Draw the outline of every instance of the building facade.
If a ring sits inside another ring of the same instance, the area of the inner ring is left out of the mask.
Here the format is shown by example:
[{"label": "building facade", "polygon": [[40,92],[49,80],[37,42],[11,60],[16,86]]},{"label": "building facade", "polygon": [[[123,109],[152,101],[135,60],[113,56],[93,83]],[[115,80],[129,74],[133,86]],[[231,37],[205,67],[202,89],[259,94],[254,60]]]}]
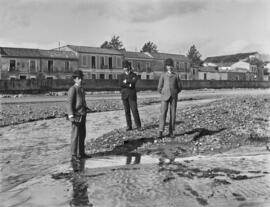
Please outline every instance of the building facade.
[{"label": "building facade", "polygon": [[85,79],[117,79],[118,75],[122,72],[122,62],[124,58],[124,55],[120,52],[116,50],[111,49],[107,49],[95,47],[79,46],[72,45],[68,45],[55,49],[57,50],[74,52],[78,57],[78,69],[82,70],[85,76]]},{"label": "building facade", "polygon": [[179,73],[181,79],[186,80],[192,79],[191,78],[190,61],[186,56],[178,54],[161,53],[159,52],[157,53],[144,53],[153,58],[152,66],[153,70],[153,75],[154,79],[159,77],[162,72],[166,71],[165,66],[164,68],[164,63],[167,58],[171,58],[174,62],[174,64],[175,72]]},{"label": "building facade", "polygon": [[207,57],[204,62],[204,65],[216,65],[221,72],[227,72],[231,74],[227,76],[230,81],[231,80],[257,80],[261,81],[264,80],[264,71],[263,67],[257,67],[259,66],[253,63],[255,59],[259,60],[261,59],[261,55],[257,52],[252,52],[250,53],[240,53],[231,55],[219,56],[211,57]]},{"label": "building facade", "polygon": [[70,52],[63,52],[48,50],[31,49],[21,48],[16,48],[0,47],[0,78],[5,80],[14,79],[42,79],[46,78],[51,79],[63,79],[70,78],[72,72],[78,68],[78,58],[74,53]]},{"label": "building facade", "polygon": [[130,62],[132,67],[134,71],[139,77],[141,79],[146,79],[146,80],[150,79],[154,79],[154,74],[155,70],[154,65],[153,66],[154,61],[153,57],[141,52],[137,52],[123,51],[124,58]]},{"label": "building facade", "polygon": [[191,71],[189,59],[183,55],[178,54],[158,53],[149,53],[125,51],[117,51],[117,50],[94,47],[70,45],[65,46],[50,50],[15,48],[0,47],[0,79],[67,79],[71,78],[72,72],[77,69],[83,70],[85,80],[86,79],[118,79],[119,74],[123,72],[122,67],[122,63],[125,59],[129,61],[136,74],[142,79],[158,79],[165,70],[164,63],[167,58],[173,59],[176,72],[180,74],[181,79],[193,79],[193,76],[198,76],[198,71],[192,70]]},{"label": "building facade", "polygon": [[223,72],[217,71],[219,70],[215,67],[213,67],[207,66],[209,67],[201,67],[198,69],[198,73],[197,80],[228,80],[228,74],[227,72]]}]

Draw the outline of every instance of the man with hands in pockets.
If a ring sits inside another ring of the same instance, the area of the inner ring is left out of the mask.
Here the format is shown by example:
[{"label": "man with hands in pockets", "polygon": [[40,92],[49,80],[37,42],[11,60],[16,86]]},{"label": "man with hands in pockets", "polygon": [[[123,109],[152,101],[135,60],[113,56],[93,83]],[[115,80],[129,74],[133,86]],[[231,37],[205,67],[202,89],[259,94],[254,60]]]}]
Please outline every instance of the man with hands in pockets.
[{"label": "man with hands in pockets", "polygon": [[182,90],[182,86],[181,81],[178,74],[173,71],[174,64],[173,59],[169,58],[165,60],[165,66],[167,71],[161,75],[159,80],[158,87],[158,91],[161,95],[161,106],[159,122],[159,131],[158,138],[162,139],[164,129],[165,127],[166,117],[169,105],[170,105],[170,111],[169,132],[169,136],[173,138],[175,136],[174,133],[175,128],[176,112],[178,96],[178,93]]}]

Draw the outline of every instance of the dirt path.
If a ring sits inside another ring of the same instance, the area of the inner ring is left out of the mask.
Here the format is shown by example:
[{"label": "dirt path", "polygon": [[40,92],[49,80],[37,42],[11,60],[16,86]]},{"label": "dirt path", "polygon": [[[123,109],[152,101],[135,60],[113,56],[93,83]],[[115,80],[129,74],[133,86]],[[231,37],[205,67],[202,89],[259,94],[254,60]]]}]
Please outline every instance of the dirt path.
[{"label": "dirt path", "polygon": [[[260,112],[269,105],[269,94],[267,90],[244,91],[245,99],[240,99],[242,92],[238,93],[233,90],[230,96],[239,96],[239,103],[236,98],[222,102],[211,99],[179,102],[179,118],[177,136],[175,140],[166,139],[164,143],[153,144],[153,140],[157,133],[156,128],[160,105],[156,104],[143,107],[139,109],[145,131],[126,133],[123,128],[125,124],[125,118],[122,110],[89,114],[87,121],[87,135],[88,149],[97,156],[82,163],[76,163],[77,167],[85,167],[82,173],[73,173],[69,161],[69,147],[70,123],[63,118],[38,121],[0,128],[1,144],[0,148],[1,184],[0,203],[4,206],[56,206],[68,206],[70,202],[74,202],[78,206],[112,206],[200,206],[204,205],[213,206],[268,206],[270,197],[269,188],[269,153],[263,143],[269,142],[269,111]],[[237,148],[236,150],[224,153],[213,152],[210,156],[206,154],[194,156],[189,156],[193,153],[198,154],[210,151],[211,146],[226,146],[230,142],[229,148]],[[138,152],[117,156],[108,150],[112,149],[125,151],[128,146]],[[250,146],[239,148],[242,138],[247,138],[252,141]],[[103,150],[110,153],[105,156],[100,157],[98,153]],[[250,134],[250,125],[256,134]],[[206,96],[216,92],[211,90]],[[184,155],[183,150],[187,151],[192,151]],[[122,141],[126,144],[118,147]],[[194,152],[192,146],[197,146]],[[194,143],[194,138],[199,141]],[[129,155],[134,156],[131,160]]]}]

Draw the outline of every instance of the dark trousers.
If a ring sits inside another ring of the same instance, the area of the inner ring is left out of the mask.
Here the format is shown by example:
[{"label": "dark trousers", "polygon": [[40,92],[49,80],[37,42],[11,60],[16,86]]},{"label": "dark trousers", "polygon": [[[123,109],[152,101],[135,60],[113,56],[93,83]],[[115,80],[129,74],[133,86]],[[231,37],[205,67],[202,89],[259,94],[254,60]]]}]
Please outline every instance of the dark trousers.
[{"label": "dark trousers", "polygon": [[165,128],[166,118],[169,104],[170,106],[170,117],[169,126],[169,130],[171,133],[174,129],[175,130],[176,112],[177,102],[177,98],[170,97],[170,99],[166,101],[162,100],[161,105],[161,112],[159,122],[159,131],[164,131]]},{"label": "dark trousers", "polygon": [[71,138],[71,155],[78,156],[83,155],[85,152],[85,145],[84,145],[86,134],[86,116],[83,116],[82,119],[81,123],[72,123]]},{"label": "dark trousers", "polygon": [[126,119],[127,125],[127,127],[131,129],[132,127],[131,115],[130,110],[131,109],[135,123],[138,129],[139,128],[141,127],[141,123],[139,114],[137,106],[137,101],[136,99],[132,99],[129,97],[127,98],[122,100],[124,107]]}]

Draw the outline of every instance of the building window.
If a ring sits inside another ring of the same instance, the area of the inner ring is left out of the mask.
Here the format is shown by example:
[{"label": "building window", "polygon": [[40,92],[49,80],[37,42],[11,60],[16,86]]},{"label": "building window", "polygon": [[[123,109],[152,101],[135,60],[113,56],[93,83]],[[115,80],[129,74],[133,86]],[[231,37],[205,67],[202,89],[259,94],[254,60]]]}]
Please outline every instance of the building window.
[{"label": "building window", "polygon": [[105,58],[103,56],[99,58],[101,58],[100,68],[102,69],[106,68],[104,67],[105,65]]},{"label": "building window", "polygon": [[109,74],[109,79],[113,79],[113,75],[111,74]]},{"label": "building window", "polygon": [[117,57],[117,67],[120,68],[122,67],[121,60],[121,58],[119,57]]},{"label": "building window", "polygon": [[148,62],[146,62],[146,72],[150,73],[151,71],[150,63]]},{"label": "building window", "polygon": [[180,64],[180,69],[184,70],[185,69],[185,65],[182,61]]},{"label": "building window", "polygon": [[141,79],[141,75],[138,75],[138,79]]},{"label": "building window", "polygon": [[48,73],[53,73],[53,61],[52,60],[48,60]]},{"label": "building window", "polygon": [[100,79],[105,79],[105,75],[104,74],[100,74]]},{"label": "building window", "polygon": [[148,75],[146,75],[146,79],[149,80],[150,78],[150,76]]},{"label": "building window", "polygon": [[93,56],[91,57],[92,67],[92,68],[96,68],[96,58],[97,57]]},{"label": "building window", "polygon": [[176,61],[176,68],[178,72],[179,70],[179,63],[180,62]]},{"label": "building window", "polygon": [[188,69],[187,64],[186,62],[184,63],[185,71],[189,70]]},{"label": "building window", "polygon": [[193,71],[193,75],[195,75],[195,69],[191,70]]},{"label": "building window", "polygon": [[16,67],[16,60],[10,60],[10,64],[9,71],[11,72],[15,71]]},{"label": "building window", "polygon": [[36,72],[36,61],[34,60],[30,60],[30,73],[32,73]]},{"label": "building window", "polygon": [[112,66],[112,57],[109,57],[109,69],[110,69],[114,68]]},{"label": "building window", "polygon": [[207,75],[208,74],[204,73],[204,80],[207,80]]},{"label": "building window", "polygon": [[65,61],[65,71],[69,71],[69,61]]},{"label": "building window", "polygon": [[92,79],[96,79],[96,74],[92,74]]},{"label": "building window", "polygon": [[141,72],[141,68],[140,63],[137,63],[137,71],[140,72]]},{"label": "building window", "polygon": [[83,66],[87,66],[87,57],[88,56],[84,55],[82,57],[82,64]]}]

